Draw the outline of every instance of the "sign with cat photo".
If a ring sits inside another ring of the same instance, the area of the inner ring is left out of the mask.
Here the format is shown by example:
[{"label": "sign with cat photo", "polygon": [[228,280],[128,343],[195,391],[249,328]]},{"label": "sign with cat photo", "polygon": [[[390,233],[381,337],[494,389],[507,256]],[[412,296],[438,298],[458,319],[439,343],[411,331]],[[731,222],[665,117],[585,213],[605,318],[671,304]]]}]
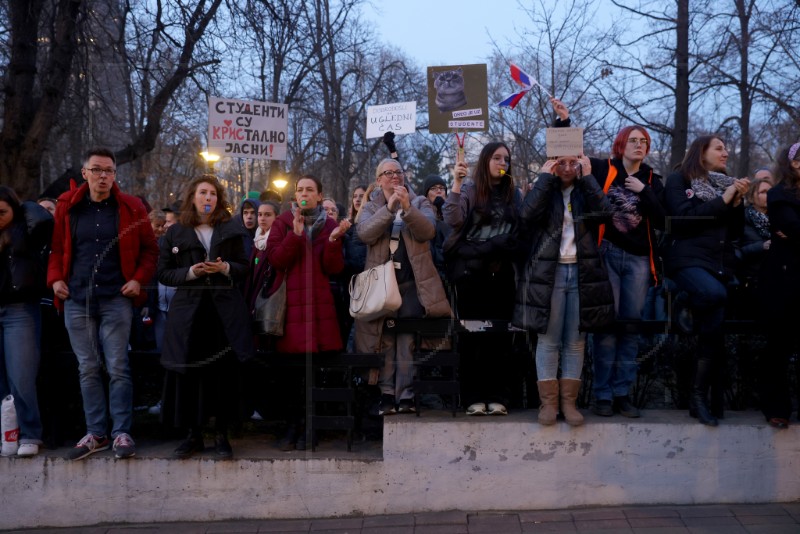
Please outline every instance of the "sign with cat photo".
[{"label": "sign with cat photo", "polygon": [[470,65],[427,67],[429,129],[430,133],[448,133],[458,130],[488,130],[488,99],[487,68],[486,64],[474,64]]}]

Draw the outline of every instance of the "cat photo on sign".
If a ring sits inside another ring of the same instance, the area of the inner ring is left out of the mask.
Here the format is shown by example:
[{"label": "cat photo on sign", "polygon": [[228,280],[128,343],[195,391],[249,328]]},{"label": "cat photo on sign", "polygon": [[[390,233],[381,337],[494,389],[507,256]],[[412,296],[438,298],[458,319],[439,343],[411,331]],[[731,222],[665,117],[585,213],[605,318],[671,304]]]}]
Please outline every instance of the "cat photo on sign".
[{"label": "cat photo on sign", "polygon": [[488,101],[487,64],[473,64],[471,65],[455,65],[427,67],[428,111],[429,126],[427,130],[431,133],[447,133],[455,131],[487,131],[489,118]]},{"label": "cat photo on sign", "polygon": [[442,113],[460,108],[467,104],[465,90],[463,72],[462,67],[456,69],[434,72],[434,88],[436,92],[436,96],[435,100],[436,106]]}]

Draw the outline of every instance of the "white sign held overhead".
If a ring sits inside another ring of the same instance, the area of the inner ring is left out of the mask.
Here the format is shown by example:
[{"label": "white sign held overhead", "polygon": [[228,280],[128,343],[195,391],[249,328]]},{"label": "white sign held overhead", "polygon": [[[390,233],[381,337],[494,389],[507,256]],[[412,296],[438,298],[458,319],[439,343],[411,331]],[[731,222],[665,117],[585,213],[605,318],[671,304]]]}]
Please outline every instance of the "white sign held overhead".
[{"label": "white sign held overhead", "polygon": [[546,128],[546,157],[577,156],[583,155],[583,128]]},{"label": "white sign held overhead", "polygon": [[209,97],[209,120],[208,147],[222,156],[256,159],[287,160],[288,105],[282,104]]},{"label": "white sign held overhead", "polygon": [[367,121],[366,138],[377,138],[382,137],[385,133],[390,131],[396,134],[407,134],[415,132],[416,122],[416,102],[412,101],[367,107]]}]

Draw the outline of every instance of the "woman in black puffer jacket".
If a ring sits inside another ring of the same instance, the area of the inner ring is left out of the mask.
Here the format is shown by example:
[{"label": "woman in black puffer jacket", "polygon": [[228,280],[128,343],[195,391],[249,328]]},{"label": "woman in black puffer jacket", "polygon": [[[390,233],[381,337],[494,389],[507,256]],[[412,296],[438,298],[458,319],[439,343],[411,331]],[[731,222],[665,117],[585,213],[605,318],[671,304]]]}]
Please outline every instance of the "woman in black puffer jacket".
[{"label": "woman in black puffer jacket", "polygon": [[42,426],[38,404],[36,383],[40,360],[40,300],[45,290],[45,274],[54,219],[44,208],[33,202],[20,203],[14,191],[8,187],[0,186],[0,311],[0,330],[3,334],[0,346],[0,399],[13,394],[19,429],[19,456],[32,456],[38,454],[42,439]]},{"label": "woman in black puffer jacket", "polygon": [[[723,378],[724,342],[722,327],[727,297],[727,282],[732,278],[735,261],[734,240],[741,236],[744,224],[744,206],[742,200],[750,185],[747,178],[737,179],[724,175],[728,153],[722,140],[715,136],[702,136],[692,143],[678,171],[667,178],[665,189],[666,227],[669,234],[665,262],[667,276],[673,279],[681,290],[688,294],[689,303],[694,313],[694,326],[698,334],[695,376],[690,403],[690,414],[704,424],[715,427],[722,412],[721,383]],[[713,383],[712,406],[708,406],[708,392]]]},{"label": "woman in black puffer jacket", "polygon": [[[597,246],[598,224],[609,221],[612,211],[612,206],[593,176],[589,159],[584,156],[579,159],[574,157],[564,157],[546,162],[532,191],[527,195],[521,211],[522,225],[532,237],[532,246],[518,285],[513,324],[540,334],[536,351],[537,383],[542,404],[538,418],[540,424],[555,424],[560,396],[561,408],[568,425],[581,425],[584,417],[574,407],[580,387],[586,335],[588,330],[606,326],[614,320],[614,298],[606,269]],[[561,379],[557,381],[560,351]]]}]

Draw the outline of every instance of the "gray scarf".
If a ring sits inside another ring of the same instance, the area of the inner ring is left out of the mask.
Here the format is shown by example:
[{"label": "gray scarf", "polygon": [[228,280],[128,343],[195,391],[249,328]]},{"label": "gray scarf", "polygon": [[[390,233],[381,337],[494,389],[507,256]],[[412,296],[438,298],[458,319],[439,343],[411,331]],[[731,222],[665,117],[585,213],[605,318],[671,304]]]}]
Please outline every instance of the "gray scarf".
[{"label": "gray scarf", "polygon": [[304,224],[306,232],[312,242],[324,227],[327,219],[327,212],[319,205],[311,209],[303,209],[301,212],[304,218]]},{"label": "gray scarf", "polygon": [[704,201],[709,201],[713,200],[717,197],[722,196],[724,192],[729,186],[733,184],[735,179],[721,173],[710,171],[706,177],[693,178],[691,181],[691,187],[694,192],[696,197]]}]

